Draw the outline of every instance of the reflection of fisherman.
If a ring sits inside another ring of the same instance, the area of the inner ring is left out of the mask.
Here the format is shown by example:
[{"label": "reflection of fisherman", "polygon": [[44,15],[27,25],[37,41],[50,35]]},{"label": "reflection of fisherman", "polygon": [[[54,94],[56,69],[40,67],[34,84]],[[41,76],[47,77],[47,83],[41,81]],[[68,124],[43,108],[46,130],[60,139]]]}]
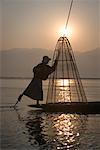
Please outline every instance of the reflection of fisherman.
[{"label": "reflection of fisherman", "polygon": [[54,71],[55,71],[57,65],[57,61],[58,55],[52,67],[48,65],[47,65],[50,60],[51,60],[48,56],[44,56],[42,61],[43,62],[39,64],[33,68],[34,77],[28,86],[22,94],[18,97],[18,101],[20,101],[23,95],[25,95],[35,100],[37,100],[37,105],[39,104],[39,100],[43,100],[43,95],[42,84],[42,80],[46,80],[50,74]]},{"label": "reflection of fisherman", "polygon": [[35,147],[35,146],[44,145],[46,144],[45,137],[45,135],[44,135],[42,130],[43,128],[42,122],[43,120],[42,116],[40,115],[41,111],[37,111],[36,114],[34,111],[30,111],[28,117],[27,116],[27,121],[25,125],[26,128],[28,132],[29,143]]}]

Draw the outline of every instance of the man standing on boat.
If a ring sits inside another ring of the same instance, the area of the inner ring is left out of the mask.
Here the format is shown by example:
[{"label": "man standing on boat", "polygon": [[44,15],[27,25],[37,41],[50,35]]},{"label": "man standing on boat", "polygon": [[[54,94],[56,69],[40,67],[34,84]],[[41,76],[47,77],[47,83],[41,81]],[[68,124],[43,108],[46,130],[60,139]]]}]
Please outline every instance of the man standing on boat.
[{"label": "man standing on boat", "polygon": [[33,70],[34,76],[32,80],[28,86],[23,93],[19,95],[18,100],[19,101],[20,101],[23,95],[27,96],[31,98],[32,98],[32,99],[37,101],[37,105],[39,105],[39,101],[43,100],[43,95],[42,84],[42,80],[46,80],[51,73],[55,71],[57,65],[57,61],[59,56],[59,53],[57,57],[58,58],[56,58],[54,63],[52,67],[48,65],[47,65],[50,60],[51,60],[48,56],[44,56],[42,62],[33,68]]}]

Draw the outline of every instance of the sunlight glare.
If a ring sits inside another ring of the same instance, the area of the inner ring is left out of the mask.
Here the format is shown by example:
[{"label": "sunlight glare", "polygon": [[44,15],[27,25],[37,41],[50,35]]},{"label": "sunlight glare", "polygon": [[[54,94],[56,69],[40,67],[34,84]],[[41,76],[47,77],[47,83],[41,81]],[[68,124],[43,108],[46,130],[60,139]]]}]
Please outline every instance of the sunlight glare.
[{"label": "sunlight glare", "polygon": [[71,102],[71,96],[70,87],[72,83],[73,85],[73,80],[71,79],[61,79],[57,80],[57,86],[59,90],[57,97],[57,101],[60,102]]},{"label": "sunlight glare", "polygon": [[68,87],[70,85],[68,84],[73,84],[74,81],[71,79],[61,79],[57,80],[57,86],[62,87],[63,86],[64,87]]},{"label": "sunlight glare", "polygon": [[68,26],[66,30],[65,27],[61,27],[59,30],[60,37],[61,36],[71,37],[73,33],[73,29],[72,28]]}]

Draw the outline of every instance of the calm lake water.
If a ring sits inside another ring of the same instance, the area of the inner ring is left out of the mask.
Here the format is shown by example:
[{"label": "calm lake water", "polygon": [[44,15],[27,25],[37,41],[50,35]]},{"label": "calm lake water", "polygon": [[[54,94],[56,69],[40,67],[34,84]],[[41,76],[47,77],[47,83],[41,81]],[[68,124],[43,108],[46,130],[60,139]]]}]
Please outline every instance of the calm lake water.
[{"label": "calm lake water", "polygon": [[[55,113],[45,113],[40,110],[38,110],[28,107],[29,104],[33,104],[35,102],[30,99],[24,96],[18,106],[16,110],[7,106],[13,106],[17,100],[18,95],[23,91],[28,84],[29,84],[30,80],[8,79],[0,79],[0,111],[1,115],[0,122],[0,138],[1,136],[0,144],[1,150],[100,150],[100,116],[99,114],[93,115],[79,115],[75,114]],[[100,80],[82,80],[88,101],[100,101]],[[47,82],[46,80],[43,84],[44,94],[44,101],[46,98],[47,86]]]}]

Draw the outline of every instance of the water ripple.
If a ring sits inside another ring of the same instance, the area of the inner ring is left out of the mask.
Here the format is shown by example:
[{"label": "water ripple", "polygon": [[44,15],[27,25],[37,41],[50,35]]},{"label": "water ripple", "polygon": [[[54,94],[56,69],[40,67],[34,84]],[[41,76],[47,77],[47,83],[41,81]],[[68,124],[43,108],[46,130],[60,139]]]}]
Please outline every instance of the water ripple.
[{"label": "water ripple", "polygon": [[42,148],[41,149],[41,150],[46,148],[46,150],[48,149],[52,150],[59,149],[68,149],[77,148],[79,144],[79,139],[82,134],[82,132],[84,132],[85,125],[86,123],[87,117],[82,115],[82,116],[75,114],[55,114],[43,113],[39,111],[33,112],[35,111],[29,111],[28,114],[27,119],[24,120],[26,129],[28,131],[23,134],[26,134],[28,138],[28,141],[31,145]]}]

